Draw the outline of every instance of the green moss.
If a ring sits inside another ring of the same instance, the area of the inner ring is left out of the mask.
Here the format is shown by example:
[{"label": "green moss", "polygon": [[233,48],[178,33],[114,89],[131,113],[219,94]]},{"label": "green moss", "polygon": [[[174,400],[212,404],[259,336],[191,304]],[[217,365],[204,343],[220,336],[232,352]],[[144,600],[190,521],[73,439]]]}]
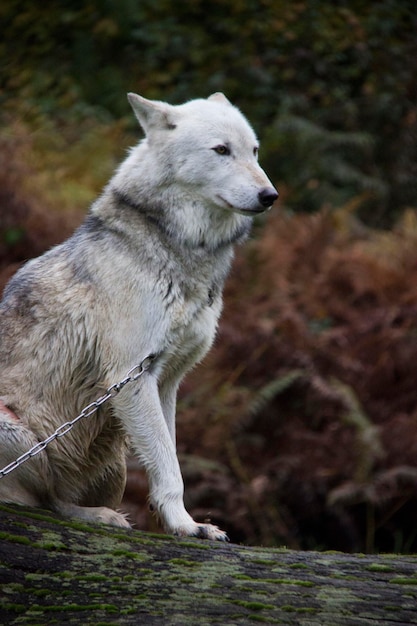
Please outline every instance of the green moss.
[{"label": "green moss", "polygon": [[[251,587],[247,586],[238,586],[240,587],[236,587],[237,591],[242,594],[253,594],[254,592],[254,588],[252,585]],[[256,593],[262,593],[260,592],[256,591],[258,592]]]},{"label": "green moss", "polygon": [[16,613],[20,613],[25,612],[27,608],[25,605],[21,604],[17,604],[5,602],[2,602],[2,609],[5,611],[12,611]]},{"label": "green moss", "polygon": [[52,530],[43,530],[41,539],[38,539],[34,544],[34,546],[50,551],[60,551],[69,549],[69,545],[64,541],[61,533],[50,531]]},{"label": "green moss", "polygon": [[138,554],[127,550],[119,549],[115,549],[117,550],[112,551],[112,555],[115,556],[122,556],[125,558],[136,559],[140,558]]},{"label": "green moss", "polygon": [[12,533],[5,532],[1,531],[3,532],[0,532],[0,539],[5,541],[9,541],[15,543],[26,545],[33,545],[33,543],[29,538],[17,535],[13,535]]},{"label": "green moss", "polygon": [[14,526],[18,528],[22,528],[26,530],[30,529],[31,530],[36,530],[36,527],[32,526],[33,527],[28,527],[28,525],[26,523],[22,522],[14,521]]},{"label": "green moss", "polygon": [[45,606],[36,605],[32,605],[31,609],[32,611],[49,612],[68,612],[72,611],[76,612],[98,610],[103,610],[107,612],[115,613],[119,611],[115,605],[107,604],[94,604],[80,605],[73,603],[65,605],[59,606],[55,605]]},{"label": "green moss", "polygon": [[44,597],[50,595],[52,595],[51,594],[50,590],[46,589],[35,589],[31,591],[31,595],[33,595],[37,597]]},{"label": "green moss", "polygon": [[181,547],[183,548],[187,548],[203,550],[210,550],[212,549],[211,545],[207,543],[203,543],[202,541],[198,539],[193,539],[195,540],[181,540]]},{"label": "green moss", "polygon": [[137,609],[135,607],[131,607],[129,608],[125,608],[120,610],[120,614],[123,615],[130,615],[135,614],[137,613]]},{"label": "green moss", "polygon": [[161,540],[173,541],[176,539],[171,535],[169,535],[161,533],[155,533],[149,532],[145,534],[147,535],[147,537],[156,539]]},{"label": "green moss", "polygon": [[34,573],[26,573],[25,576],[25,580],[28,582],[44,582],[45,579],[45,575],[44,574]]},{"label": "green moss", "polygon": [[19,592],[23,592],[25,589],[24,585],[20,583],[10,583],[8,584],[3,584],[1,588],[3,593]]},{"label": "green moss", "polygon": [[400,577],[392,579],[388,582],[391,584],[406,585],[417,585],[417,578],[413,577]]},{"label": "green moss", "polygon": [[390,572],[394,571],[392,567],[389,566],[382,563],[374,563],[364,568],[367,570],[373,572]]},{"label": "green moss", "polygon": [[201,566],[201,563],[200,563],[182,558],[174,558],[167,561],[171,564],[176,565],[183,567],[196,568]]},{"label": "green moss", "polygon": [[315,585],[312,581],[293,579],[280,579],[268,578],[266,579],[262,579],[263,582],[284,585],[294,585],[306,587],[314,587]]},{"label": "green moss", "polygon": [[94,581],[99,582],[104,581],[108,581],[108,577],[105,575],[94,573],[90,574],[87,574],[73,577],[75,580],[84,581]]},{"label": "green moss", "polygon": [[280,609],[285,612],[290,612],[306,614],[312,614],[317,613],[317,609],[310,607],[296,607],[292,605],[281,605]]},{"label": "green moss", "polygon": [[246,609],[253,611],[272,610],[275,608],[274,605],[261,603],[262,602],[250,601],[236,600],[232,600],[231,602]]}]

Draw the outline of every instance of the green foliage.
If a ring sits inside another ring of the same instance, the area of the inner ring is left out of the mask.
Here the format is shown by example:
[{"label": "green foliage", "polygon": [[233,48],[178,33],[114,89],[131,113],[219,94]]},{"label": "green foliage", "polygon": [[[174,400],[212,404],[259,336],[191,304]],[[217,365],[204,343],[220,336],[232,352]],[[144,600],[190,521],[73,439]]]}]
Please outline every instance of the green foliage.
[{"label": "green foliage", "polygon": [[4,242],[6,245],[11,247],[21,241],[24,236],[24,232],[22,228],[13,227],[7,229],[2,233]]},{"label": "green foliage", "polygon": [[295,381],[299,380],[303,373],[301,370],[292,370],[283,376],[266,384],[266,385],[259,390],[249,406],[248,413],[254,416],[258,415],[275,397],[290,387]]},{"label": "green foliage", "polygon": [[[365,190],[370,192],[361,212],[370,223],[387,223],[404,205],[417,205],[417,186],[415,173],[417,120],[415,104],[417,85],[412,59],[416,57],[415,6],[411,0],[382,0],[378,3],[308,0],[288,3],[283,0],[215,0],[178,3],[173,0],[118,0],[92,0],[88,3],[66,0],[49,6],[24,0],[4,0],[0,12],[3,24],[0,57],[5,59],[0,96],[4,108],[14,108],[19,116],[34,118],[41,112],[58,120],[79,117],[119,118],[128,114],[125,92],[135,90],[148,97],[177,102],[221,89],[239,105],[267,139],[263,155],[275,182],[289,187],[291,207],[312,210],[324,204],[335,206]],[[295,111],[288,101],[298,103]]]},{"label": "green foliage", "polygon": [[366,173],[366,163],[372,158],[374,143],[372,135],[366,132],[348,132],[330,129],[307,118],[307,112],[298,113],[284,106],[279,111],[272,125],[266,131],[263,146],[267,153],[265,161],[268,170],[273,170],[275,166],[280,172],[280,176],[291,189],[287,203],[289,207],[295,210],[299,207],[306,211],[314,211],[320,209],[323,205],[332,208],[343,206],[350,198],[361,195],[381,202],[385,202],[388,192],[387,185],[379,176]]}]

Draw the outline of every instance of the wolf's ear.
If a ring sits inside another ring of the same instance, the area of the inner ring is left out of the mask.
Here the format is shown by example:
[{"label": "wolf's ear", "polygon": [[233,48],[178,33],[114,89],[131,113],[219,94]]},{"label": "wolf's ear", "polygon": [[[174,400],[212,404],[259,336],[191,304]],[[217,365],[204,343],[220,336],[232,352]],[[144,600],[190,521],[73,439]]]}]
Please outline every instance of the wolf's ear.
[{"label": "wolf's ear", "polygon": [[152,128],[165,129],[172,129],[176,127],[174,120],[174,107],[164,102],[148,100],[134,93],[128,93],[127,97],[139,122],[147,135]]},{"label": "wolf's ear", "polygon": [[232,104],[222,92],[216,92],[208,97],[207,99],[213,101],[214,101],[232,106],[234,106]]}]

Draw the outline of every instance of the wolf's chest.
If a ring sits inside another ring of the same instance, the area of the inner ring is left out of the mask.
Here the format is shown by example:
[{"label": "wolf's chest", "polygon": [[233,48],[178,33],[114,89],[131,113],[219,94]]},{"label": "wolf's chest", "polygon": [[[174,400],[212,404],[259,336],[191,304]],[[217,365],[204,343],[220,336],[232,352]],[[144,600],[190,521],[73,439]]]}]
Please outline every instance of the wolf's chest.
[{"label": "wolf's chest", "polygon": [[213,286],[202,286],[191,290],[178,290],[166,306],[169,319],[170,331],[180,339],[182,338],[187,339],[195,335],[204,341],[214,333],[221,307],[221,300],[220,295]]},{"label": "wolf's chest", "polygon": [[174,284],[170,284],[164,291],[163,295],[159,294],[156,314],[151,321],[152,351],[160,355],[159,361],[164,370],[177,373],[186,371],[202,358],[209,349],[214,339],[218,320],[221,310],[221,294],[213,289],[200,284],[197,289],[177,288]]}]

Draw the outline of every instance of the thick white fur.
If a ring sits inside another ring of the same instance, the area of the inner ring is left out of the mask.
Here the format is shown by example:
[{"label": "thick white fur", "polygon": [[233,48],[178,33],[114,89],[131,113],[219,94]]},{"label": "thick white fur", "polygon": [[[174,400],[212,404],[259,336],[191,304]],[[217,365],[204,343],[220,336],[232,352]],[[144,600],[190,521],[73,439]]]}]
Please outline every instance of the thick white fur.
[{"label": "thick white fur", "polygon": [[[176,106],[150,101],[129,93],[130,102],[146,136],[121,165],[78,231],[67,241],[25,265],[7,285],[0,311],[0,463],[2,468],[68,420],[150,353],[157,355],[153,367],[136,382],[127,386],[95,415],[78,422],[73,430],[0,481],[0,500],[49,507],[65,515],[127,527],[126,517],[114,510],[120,505],[125,483],[125,454],[127,441],[144,464],[149,479],[150,501],[168,532],[225,540],[226,534],[213,525],[195,523],[183,505],[183,484],[175,446],[175,412],[177,388],[186,371],[204,356],[213,341],[222,305],[221,291],[232,259],[233,245],[246,237],[252,215],[268,208],[277,195],[257,161],[257,137],[243,116],[222,94]],[[270,198],[261,202],[262,193]]]}]

